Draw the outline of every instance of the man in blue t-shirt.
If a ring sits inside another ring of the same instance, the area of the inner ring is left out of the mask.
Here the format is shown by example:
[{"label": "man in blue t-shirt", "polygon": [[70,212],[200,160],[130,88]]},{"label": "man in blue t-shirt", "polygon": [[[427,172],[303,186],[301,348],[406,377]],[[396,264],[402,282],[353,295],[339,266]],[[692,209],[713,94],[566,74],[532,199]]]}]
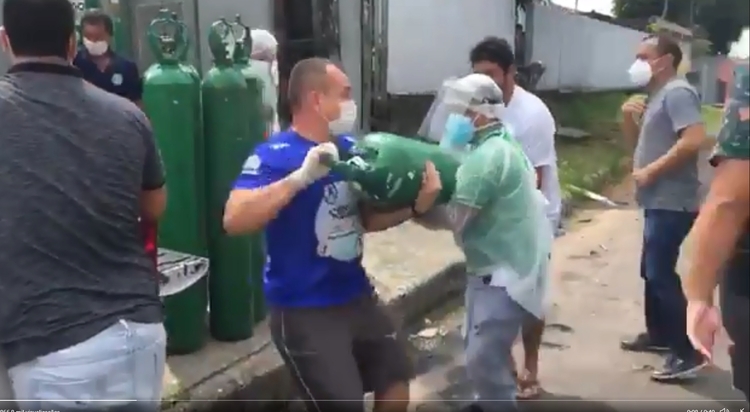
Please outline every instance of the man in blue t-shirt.
[{"label": "man in blue t-shirt", "polygon": [[357,108],[352,99],[349,80],[342,71],[325,59],[311,58],[299,62],[290,73],[288,92],[292,115],[292,128],[275,134],[257,148],[247,160],[226,205],[223,225],[229,234],[240,234],[265,229],[267,257],[264,279],[265,296],[270,307],[270,322],[274,343],[295,379],[310,410],[364,410],[364,393],[375,392],[376,410],[407,411],[409,395],[408,382],[414,376],[404,344],[390,318],[379,304],[361,262],[363,232],[383,230],[401,223],[431,208],[440,190],[440,179],[433,164],[426,165],[422,190],[412,207],[387,213],[375,213],[360,204],[350,185],[321,162],[321,155],[325,154],[337,160],[339,152],[347,152],[355,141],[343,135],[353,129],[357,116]]}]

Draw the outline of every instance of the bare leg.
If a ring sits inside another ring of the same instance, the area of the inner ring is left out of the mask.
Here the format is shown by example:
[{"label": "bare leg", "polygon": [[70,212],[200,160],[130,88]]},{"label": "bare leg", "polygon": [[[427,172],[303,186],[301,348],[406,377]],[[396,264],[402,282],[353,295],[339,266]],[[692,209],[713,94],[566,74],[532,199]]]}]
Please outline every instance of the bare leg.
[{"label": "bare leg", "polygon": [[522,339],[524,351],[524,369],[520,381],[520,388],[519,397],[524,398],[533,398],[538,396],[541,388],[539,387],[538,377],[539,355],[545,323],[544,319],[529,317],[524,323],[522,327]]},{"label": "bare leg", "polygon": [[376,412],[407,412],[410,398],[408,382],[401,382],[392,385],[386,390],[382,392],[375,392],[374,396],[375,400],[373,411]]}]

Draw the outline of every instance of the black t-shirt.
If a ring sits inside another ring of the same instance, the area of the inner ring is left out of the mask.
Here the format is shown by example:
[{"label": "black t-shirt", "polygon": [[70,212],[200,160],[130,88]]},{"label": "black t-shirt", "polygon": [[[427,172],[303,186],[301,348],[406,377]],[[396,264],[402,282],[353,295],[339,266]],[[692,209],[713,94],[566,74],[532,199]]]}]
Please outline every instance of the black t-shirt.
[{"label": "black t-shirt", "polygon": [[748,227],[736,247],[732,258],[728,264],[724,280],[729,292],[739,296],[750,298],[750,227]]},{"label": "black t-shirt", "polygon": [[147,117],[132,102],[100,89],[84,80],[80,72],[72,66],[37,63],[23,63],[13,67],[5,77],[0,78],[0,173],[0,232],[0,347],[9,367],[75,345],[92,337],[121,319],[147,323],[161,322],[163,316],[153,264],[144,249],[139,226],[139,198],[142,190],[156,189],[165,183],[162,166]]}]

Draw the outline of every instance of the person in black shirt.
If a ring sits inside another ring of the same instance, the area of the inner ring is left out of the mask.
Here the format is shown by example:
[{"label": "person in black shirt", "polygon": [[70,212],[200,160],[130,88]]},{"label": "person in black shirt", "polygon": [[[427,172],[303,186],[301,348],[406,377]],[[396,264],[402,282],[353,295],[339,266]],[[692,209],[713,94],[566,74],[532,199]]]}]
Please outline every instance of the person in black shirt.
[{"label": "person in black shirt", "polygon": [[109,15],[98,10],[87,11],[81,19],[82,41],[83,45],[78,51],[72,63],[81,70],[85,79],[100,88],[109,92],[125,98],[135,103],[140,107],[143,90],[142,80],[137,65],[132,61],[112,50],[110,45],[114,31],[113,21]]},{"label": "person in black shirt", "polygon": [[166,335],[163,325],[164,315],[155,268],[144,250],[139,229],[139,216],[156,221],[166,207],[165,176],[148,118],[133,102],[91,85],[71,62],[76,51],[75,14],[70,0],[3,0],[0,45],[10,55],[13,66],[0,80],[0,228],[0,351],[4,358],[18,407],[27,410],[110,410],[118,406],[124,410],[159,411],[166,354]]}]

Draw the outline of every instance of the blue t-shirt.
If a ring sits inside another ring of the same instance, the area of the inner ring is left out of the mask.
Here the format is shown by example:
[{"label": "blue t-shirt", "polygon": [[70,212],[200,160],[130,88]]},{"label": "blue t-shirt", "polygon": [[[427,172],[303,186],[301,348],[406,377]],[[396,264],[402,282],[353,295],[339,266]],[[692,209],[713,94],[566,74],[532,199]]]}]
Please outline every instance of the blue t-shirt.
[{"label": "blue t-shirt", "polygon": [[[277,307],[322,307],[343,304],[371,292],[372,287],[362,265],[363,233],[356,196],[349,183],[336,174],[332,173],[298,193],[265,228],[266,262],[264,273],[264,290],[268,304]],[[257,146],[254,152],[247,160],[239,177],[234,185],[234,189],[253,189],[268,185],[285,177],[301,166],[308,151],[316,145],[292,130],[285,130],[273,135],[265,142]],[[338,137],[335,142],[340,152],[348,152],[355,141],[349,137]]]}]

